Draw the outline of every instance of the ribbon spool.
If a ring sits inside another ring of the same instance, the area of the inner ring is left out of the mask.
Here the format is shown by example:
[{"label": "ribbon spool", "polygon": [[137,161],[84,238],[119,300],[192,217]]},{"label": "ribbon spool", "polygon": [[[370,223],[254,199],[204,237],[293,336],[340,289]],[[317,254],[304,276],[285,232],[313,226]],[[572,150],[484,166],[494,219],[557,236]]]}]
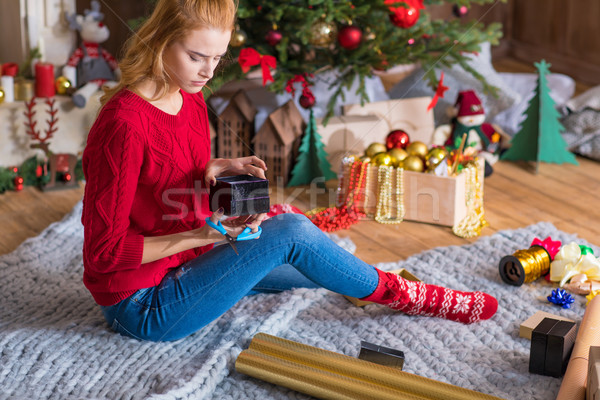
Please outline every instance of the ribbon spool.
[{"label": "ribbon spool", "polygon": [[531,282],[548,273],[550,268],[551,260],[550,254],[544,247],[537,245],[533,245],[529,249],[516,251],[513,255],[504,256],[499,263],[499,272],[502,279],[505,283],[516,286],[521,286],[522,284]]}]

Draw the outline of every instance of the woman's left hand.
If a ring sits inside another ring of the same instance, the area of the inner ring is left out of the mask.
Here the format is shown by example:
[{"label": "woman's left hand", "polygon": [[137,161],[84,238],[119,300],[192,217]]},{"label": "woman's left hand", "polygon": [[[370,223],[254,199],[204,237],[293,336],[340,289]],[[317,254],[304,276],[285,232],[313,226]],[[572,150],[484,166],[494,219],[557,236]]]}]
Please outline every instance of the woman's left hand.
[{"label": "woman's left hand", "polygon": [[267,167],[264,161],[255,156],[246,157],[231,159],[212,159],[206,164],[205,173],[205,181],[206,187],[213,186],[216,182],[216,177],[221,176],[227,176],[249,174],[266,180],[265,172]]}]

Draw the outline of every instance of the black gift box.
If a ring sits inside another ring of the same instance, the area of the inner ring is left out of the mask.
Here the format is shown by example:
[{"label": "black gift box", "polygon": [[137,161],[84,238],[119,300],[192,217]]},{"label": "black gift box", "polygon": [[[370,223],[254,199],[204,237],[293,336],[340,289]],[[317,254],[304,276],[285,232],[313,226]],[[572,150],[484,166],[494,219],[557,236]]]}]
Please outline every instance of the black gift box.
[{"label": "black gift box", "polygon": [[529,372],[554,377],[559,377],[563,375],[566,369],[575,340],[576,336],[576,324],[573,322],[544,318],[535,328],[532,332],[530,354]]},{"label": "black gift box", "polygon": [[398,350],[381,346],[365,341],[361,341],[361,349],[358,357],[359,359],[395,368],[402,370],[404,362],[404,353]]},{"label": "black gift box", "polygon": [[210,210],[214,212],[221,207],[224,209],[224,214],[228,216],[237,216],[264,213],[268,212],[270,208],[269,189],[268,180],[248,175],[238,175],[236,176],[220,177],[216,179],[216,184],[210,188],[209,199]]}]

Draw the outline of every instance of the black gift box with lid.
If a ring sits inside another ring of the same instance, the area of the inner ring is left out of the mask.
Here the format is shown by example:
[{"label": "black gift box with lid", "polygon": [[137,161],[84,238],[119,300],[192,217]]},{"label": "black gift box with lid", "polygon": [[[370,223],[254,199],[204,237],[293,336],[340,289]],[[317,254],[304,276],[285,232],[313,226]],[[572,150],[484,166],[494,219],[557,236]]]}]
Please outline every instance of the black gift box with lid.
[{"label": "black gift box with lid", "polygon": [[210,187],[209,200],[210,210],[214,212],[221,207],[224,209],[224,214],[228,216],[238,216],[263,213],[267,213],[270,209],[269,188],[268,180],[248,175],[235,175],[237,176],[217,177],[215,185]]}]

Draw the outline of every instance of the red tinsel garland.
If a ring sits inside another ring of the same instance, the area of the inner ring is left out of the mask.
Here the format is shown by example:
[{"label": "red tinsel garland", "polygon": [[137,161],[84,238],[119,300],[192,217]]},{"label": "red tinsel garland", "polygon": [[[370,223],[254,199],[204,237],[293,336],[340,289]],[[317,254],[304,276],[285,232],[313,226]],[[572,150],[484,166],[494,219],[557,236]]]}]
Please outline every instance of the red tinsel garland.
[{"label": "red tinsel garland", "polygon": [[[329,232],[346,229],[355,224],[366,215],[358,210],[356,205],[364,192],[366,167],[368,167],[368,163],[360,161],[355,161],[350,168],[349,177],[350,180],[344,204],[338,207],[330,207],[308,216],[312,222],[324,232]],[[339,187],[343,187],[342,180]]]}]

